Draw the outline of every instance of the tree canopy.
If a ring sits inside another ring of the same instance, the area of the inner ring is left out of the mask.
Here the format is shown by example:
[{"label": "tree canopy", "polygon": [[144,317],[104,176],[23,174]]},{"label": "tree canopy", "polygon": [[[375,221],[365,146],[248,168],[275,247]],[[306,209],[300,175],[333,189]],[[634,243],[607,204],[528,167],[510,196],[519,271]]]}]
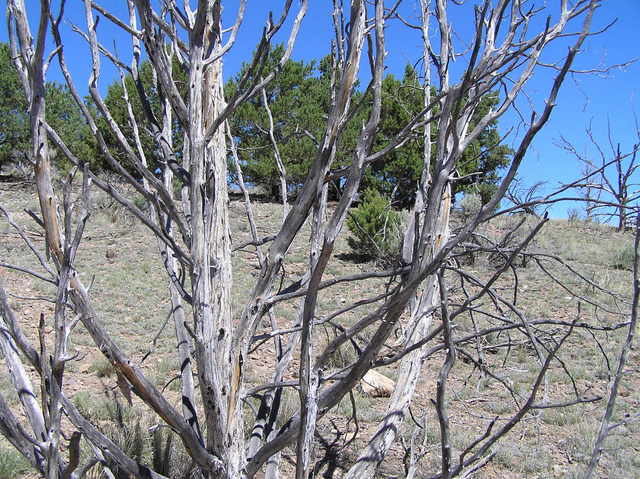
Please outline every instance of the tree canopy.
[{"label": "tree canopy", "polygon": [[[30,132],[28,110],[28,103],[23,90],[19,76],[12,62],[10,50],[8,44],[0,43],[0,165],[15,162],[21,162],[28,157],[28,150],[30,146]],[[93,137],[81,113],[67,87],[53,82],[49,82],[45,84],[46,107],[46,120],[58,133],[69,147],[75,152],[77,157],[95,166],[96,149]],[[58,167],[64,170],[69,167],[69,163],[54,148],[52,154]]]},{"label": "tree canopy", "polygon": [[[331,58],[328,56],[317,62],[287,60],[281,73],[266,87],[266,99],[274,121],[274,135],[286,172],[286,177],[290,190],[295,190],[306,178],[316,144],[323,139],[318,137],[330,107],[330,70]],[[267,195],[274,199],[278,197],[279,173],[269,132],[269,117],[262,97],[258,95],[241,106],[232,118],[232,130],[236,140],[244,174],[249,182],[263,187]],[[373,163],[366,173],[361,189],[374,188],[392,200],[395,207],[409,207],[415,199],[415,186],[419,181],[422,168],[423,140],[421,134],[416,136]],[[492,121],[465,151],[456,175],[461,178],[455,184],[453,193],[472,190],[479,193],[484,204],[489,200],[499,178],[499,169],[507,165],[512,152],[510,148],[501,144],[496,121]],[[380,126],[375,139],[374,150],[381,150],[413,118],[423,109],[424,92],[415,69],[408,65],[401,80],[388,73],[383,80],[382,112]],[[338,165],[342,164],[341,158],[347,158],[354,146],[357,135],[370,106],[370,99],[363,96],[363,92],[355,91],[352,100],[354,113],[346,128],[336,153]],[[492,92],[483,97],[471,120],[471,129],[493,107],[500,101],[498,93]],[[271,52],[264,68],[265,74],[273,69],[284,51],[284,46],[278,46]],[[226,84],[225,93],[231,97],[249,65],[245,65],[241,72]],[[333,183],[332,190],[335,196],[340,192],[341,183]],[[432,142],[438,131],[432,128]]]},{"label": "tree canopy", "polygon": [[[244,174],[249,182],[263,187],[266,193],[273,198],[278,197],[279,174],[269,133],[270,125],[268,114],[264,104],[265,98],[274,120],[273,133],[285,168],[288,185],[291,191],[297,190],[306,178],[318,145],[322,140],[323,129],[331,106],[331,59],[327,56],[318,61],[287,61],[281,72],[265,89],[265,96],[258,95],[240,106],[231,119],[231,128],[238,145],[238,151]],[[357,133],[357,120],[352,119],[347,125],[336,152],[336,164],[343,164],[355,144]],[[263,73],[267,74],[274,69],[284,52],[284,47],[280,44],[269,54]],[[233,96],[240,80],[250,66],[246,63],[239,73],[225,85],[225,94],[229,97]],[[332,188],[334,196],[341,186],[337,182]]]},{"label": "tree canopy", "polygon": [[[495,190],[499,177],[499,170],[507,165],[513,152],[508,146],[502,144],[496,121],[492,121],[469,146],[464,152],[455,175],[461,178],[452,185],[453,194],[465,191],[476,191],[484,203],[488,202]],[[415,185],[419,182],[422,169],[424,140],[422,135],[416,135],[401,147],[390,152],[374,163],[368,171],[363,184],[371,186],[392,199],[395,207],[409,207],[415,199]],[[402,78],[398,79],[392,74],[386,75],[383,81],[382,116],[374,149],[380,150],[395,136],[424,108],[424,90],[419,80],[418,73],[412,66],[407,65]],[[471,119],[469,128],[473,129],[489,110],[497,105],[500,99],[496,91],[483,96]],[[431,127],[431,140],[433,144],[438,134],[437,128]],[[431,93],[434,97],[437,92],[433,87]]]},{"label": "tree canopy", "polygon": [[21,86],[17,71],[12,63],[10,50],[8,44],[0,43],[0,165],[7,163],[28,148],[29,122],[27,111],[27,101]]},{"label": "tree canopy", "polygon": [[[162,104],[163,100],[162,91],[154,77],[153,69],[149,61],[142,61],[138,74],[139,86],[131,74],[125,74],[124,83],[134,117],[137,124],[141,142],[149,167],[153,171],[162,166],[161,158],[154,135],[153,122],[157,128],[161,130]],[[134,132],[125,99],[125,92],[122,81],[118,79],[108,86],[105,103],[111,115],[127,138],[134,138]],[[123,149],[105,119],[101,117],[98,120],[97,125],[109,148],[119,162],[130,168],[129,162]],[[172,130],[173,150],[179,155],[182,149],[184,130],[175,118],[172,123]],[[172,74],[181,93],[185,98],[187,79],[185,71],[174,60]],[[150,112],[145,112],[145,102]],[[107,166],[104,160],[102,165]]]},{"label": "tree canopy", "polygon": [[[326,56],[318,61],[288,60],[279,75],[266,87],[265,96],[274,121],[273,132],[284,166],[290,192],[295,192],[305,180],[323,131],[323,126],[331,106],[331,56]],[[257,95],[240,106],[230,119],[244,173],[248,182],[262,187],[267,195],[273,199],[278,197],[279,175],[269,131],[269,120],[262,95]],[[0,44],[0,165],[23,157],[29,143],[28,106],[7,44]],[[391,199],[395,207],[408,207],[414,200],[413,191],[422,170],[422,138],[417,136],[371,165],[364,178],[362,189],[372,187]],[[462,179],[455,184],[454,193],[464,190],[477,190],[484,203],[490,198],[499,177],[499,169],[507,164],[511,150],[500,143],[500,136],[494,120],[467,149],[457,172]],[[95,146],[95,140],[66,86],[50,82],[46,84],[47,104],[47,120],[82,159],[98,169],[110,168]],[[373,149],[381,149],[422,109],[424,93],[415,69],[408,65],[401,79],[387,73],[383,81],[382,119]],[[150,122],[161,116],[162,92],[154,78],[150,62],[141,62],[138,85],[129,73],[124,79],[134,116],[140,127],[140,139],[151,170],[162,166]],[[358,133],[370,107],[370,100],[355,89],[352,100],[353,114],[342,135],[336,151],[336,167],[343,165],[353,150]],[[122,81],[116,80],[108,88],[105,102],[113,118],[127,137],[132,138],[133,132],[125,100]],[[111,151],[123,165],[127,165],[126,156],[104,118],[97,116],[97,125]],[[472,127],[491,108],[499,102],[498,93],[490,93],[484,97],[472,118]],[[284,53],[284,46],[278,45],[269,53],[261,74],[271,73]],[[250,65],[246,64],[225,86],[226,97],[233,96],[240,80]],[[173,122],[173,145],[177,155],[182,150],[183,132],[178,121]],[[187,79],[185,71],[174,61],[172,74],[185,95]],[[335,199],[340,193],[342,184],[337,180],[331,184],[331,194]],[[152,119],[145,113],[140,93],[144,91],[144,97],[151,111]],[[61,155],[55,155],[58,166],[64,169],[68,166]],[[438,133],[432,130],[432,138]]]}]

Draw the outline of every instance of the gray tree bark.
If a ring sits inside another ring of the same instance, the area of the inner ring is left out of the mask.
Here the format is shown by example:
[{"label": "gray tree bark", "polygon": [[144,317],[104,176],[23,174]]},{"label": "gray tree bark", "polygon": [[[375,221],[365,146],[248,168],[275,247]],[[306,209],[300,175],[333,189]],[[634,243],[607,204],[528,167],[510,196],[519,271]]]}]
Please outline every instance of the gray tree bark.
[{"label": "gray tree bark", "polygon": [[[136,477],[164,477],[132,459],[74,406],[64,390],[65,363],[70,360],[69,339],[78,321],[88,331],[98,349],[115,367],[119,387],[128,398],[132,392],[177,436],[200,472],[207,478],[253,478],[264,468],[269,479],[277,477],[281,450],[295,444],[296,478],[309,479],[315,463],[314,446],[319,423],[375,367],[399,361],[399,375],[384,418],[345,477],[372,477],[390,449],[410,405],[426,358],[445,347],[450,351],[440,374],[436,406],[441,427],[442,477],[452,477],[486,462],[488,449],[530,411],[552,360],[575,326],[563,324],[566,334],[547,355],[540,355],[540,373],[525,404],[495,435],[488,431],[455,461],[450,454],[446,388],[457,345],[451,322],[487,294],[508,265],[480,287],[480,292],[450,314],[443,274],[456,247],[468,240],[479,224],[490,217],[513,180],[530,143],[548,119],[573,60],[587,36],[597,1],[560,2],[559,14],[540,32],[529,33],[531,18],[523,14],[519,0],[487,1],[476,9],[475,33],[462,75],[458,78],[449,70],[455,54],[446,0],[421,1],[422,59],[426,66],[423,109],[380,149],[373,151],[381,120],[386,22],[395,21],[398,4],[376,0],[372,8],[363,0],[353,0],[347,13],[336,0],[332,13],[335,29],[330,107],[309,174],[296,199],[289,205],[284,165],[274,131],[276,125],[263,91],[291,56],[308,2],[301,0],[294,17],[292,0],[285,1],[280,16],[269,16],[253,58],[237,92],[226,98],[223,89],[223,59],[234,43],[244,16],[245,1],[240,1],[235,22],[228,30],[222,27],[222,1],[164,2],[160,11],[147,0],[129,0],[126,22],[90,0],[84,0],[87,31],[80,36],[89,44],[91,59],[89,90],[95,111],[79,95],[65,61],[65,43],[60,32],[62,15],[56,17],[48,0],[41,1],[37,36],[32,38],[24,0],[8,1],[11,49],[30,104],[31,151],[46,243],[46,256],[37,250],[3,208],[3,212],[45,269],[43,274],[4,262],[0,264],[56,285],[53,343],[47,343],[41,322],[39,351],[24,335],[0,284],[0,347],[29,425],[28,432],[0,394],[0,430],[40,473],[49,478],[78,478],[99,461],[107,472],[121,470]],[[138,361],[127,355],[105,328],[74,263],[89,213],[91,184],[108,193],[135,216],[156,237],[167,275],[180,365],[181,403],[176,407],[145,375]],[[424,142],[422,178],[416,192],[417,200],[404,238],[402,262],[388,271],[371,271],[329,280],[323,279],[366,169],[420,133]],[[261,95],[270,119],[269,137],[280,170],[284,220],[274,237],[260,239],[246,188],[241,180],[248,220],[260,270],[245,303],[236,309],[231,303],[233,249],[230,233],[227,181],[228,145],[240,180],[242,175],[229,120],[239,106]],[[559,38],[580,18],[584,24],[557,70],[540,117],[533,115],[493,199],[453,237],[448,234],[452,184],[463,153],[485,128],[510,109],[539,64],[543,50]],[[47,122],[44,90],[46,65],[56,56],[69,88],[108,163],[149,205],[149,214],[82,163]],[[336,337],[325,347],[318,347],[318,305],[325,288],[368,278],[390,278],[387,289],[331,313],[331,320],[364,304],[374,304],[373,311],[358,318],[353,325],[336,328]],[[335,168],[336,154],[347,124],[360,106],[351,104],[368,54],[371,82],[364,97],[370,106],[347,167]],[[103,56],[121,68],[128,118],[134,138],[128,138],[107,107],[98,86]],[[250,353],[263,338],[276,342],[273,381],[247,392],[244,372]],[[83,175],[80,209],[74,208],[72,180],[66,179],[60,205],[54,191],[49,154],[50,140]],[[306,221],[312,222],[307,269],[298,282],[282,288],[278,286],[290,248]],[[98,42],[96,12],[132,37],[132,66],[126,66]],[[162,106],[162,119],[146,107],[144,120],[135,117],[131,95],[148,102],[139,75],[142,54],[149,56]],[[329,371],[329,361],[341,348],[357,342],[365,328],[370,332],[354,360],[340,371]],[[505,91],[500,104],[471,128],[470,120],[483,95],[500,87]],[[261,74],[275,35],[289,27],[285,51],[272,73]],[[278,429],[283,387],[297,387],[299,398],[297,413]],[[141,138],[146,127],[153,135],[164,171],[161,180],[151,171]],[[280,302],[299,300],[298,321],[285,331],[276,319]],[[64,414],[76,430],[68,458],[62,454],[61,424]],[[96,110],[109,129],[128,166],[119,161],[96,124]],[[243,404],[258,396],[261,404],[250,422],[252,433],[245,436]],[[327,204],[327,183],[335,179],[343,184],[342,196],[331,210]],[[404,339],[390,359],[382,356],[392,333],[402,327]],[[84,464],[79,464],[79,434],[89,442],[95,452]],[[186,95],[173,77],[174,61],[188,72]],[[172,125],[176,120],[185,139],[182,151],[174,152]],[[300,358],[297,381],[283,381],[294,358]],[[24,364],[32,366],[44,387],[35,391]],[[45,60],[45,41],[49,28],[57,49]],[[536,345],[530,326],[525,322],[500,327],[520,329]],[[137,92],[127,92],[125,74],[132,74]],[[174,179],[181,177],[181,199],[173,193]],[[444,324],[434,326],[433,313],[439,307]],[[272,331],[256,333],[267,317]],[[438,27],[431,32],[428,18],[434,18]],[[184,270],[190,276],[188,284],[179,278]],[[438,135],[432,143],[431,129],[437,126]],[[489,335],[491,327],[475,334]]]}]

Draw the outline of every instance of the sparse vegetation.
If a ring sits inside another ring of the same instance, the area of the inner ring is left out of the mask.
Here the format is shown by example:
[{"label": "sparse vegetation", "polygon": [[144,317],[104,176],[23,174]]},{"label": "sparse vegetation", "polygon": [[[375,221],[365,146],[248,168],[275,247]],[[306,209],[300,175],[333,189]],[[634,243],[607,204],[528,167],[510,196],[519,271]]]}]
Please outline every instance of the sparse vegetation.
[{"label": "sparse vegetation", "polygon": [[522,441],[509,444],[505,444],[499,448],[493,460],[497,463],[503,465],[507,470],[519,473],[524,477],[534,479],[546,479],[550,477],[554,477],[552,467],[554,463],[552,456],[545,446],[538,445]]},{"label": "sparse vegetation", "polygon": [[[382,0],[325,3],[333,20],[331,55],[318,64],[290,60],[308,2],[285,2],[278,16],[269,15],[258,46],[239,77],[224,85],[226,58],[243,23],[244,1],[232,26],[221,2],[127,1],[129,20],[119,20],[88,0],[84,5],[92,74],[88,99],[80,94],[68,69],[67,26],[56,2],[29,11],[23,1],[7,0],[11,56],[28,104],[28,161],[34,165],[35,183],[2,196],[0,258],[0,352],[11,381],[0,383],[18,395],[19,401],[0,391],[1,432],[42,477],[82,477],[89,466],[94,478],[250,479],[272,477],[368,479],[381,475],[454,478],[475,473],[508,479],[557,476],[584,468],[587,477],[637,467],[630,454],[640,432],[627,418],[640,399],[635,374],[639,358],[632,346],[640,294],[640,279],[609,254],[632,240],[623,228],[613,236],[609,227],[537,216],[555,197],[585,187],[580,181],[543,196],[542,182],[519,190],[517,176],[534,140],[551,116],[576,55],[587,50],[598,0],[563,2],[560,8],[523,9],[516,0],[462,5],[476,25],[459,39],[457,7],[448,2],[421,0],[418,17],[408,20]],[[58,62],[81,122],[116,175],[108,178],[86,161],[86,149],[67,138],[48,112],[45,75],[49,62]],[[393,25],[421,35],[420,71],[408,67],[401,83],[388,74],[389,34]],[[267,187],[282,204],[254,203],[241,177],[269,165]],[[130,66],[111,55],[99,17],[131,36]],[[97,87],[105,59],[122,72],[121,82],[104,91]],[[510,146],[503,145],[496,126],[501,118],[525,119],[511,129]],[[238,181],[241,202],[230,201],[229,179]],[[461,212],[451,206],[459,191],[469,192]],[[299,101],[296,77],[307,84],[308,102]],[[90,197],[97,188],[115,201],[99,198],[95,209]],[[55,152],[72,167],[54,171]],[[525,98],[533,79],[537,97]]]},{"label": "sparse vegetation", "polygon": [[610,265],[615,269],[631,270],[633,266],[634,258],[634,247],[631,241],[626,241],[621,243],[617,249],[613,251],[610,261]]},{"label": "sparse vegetation", "polygon": [[[571,457],[575,464],[563,464],[555,469],[554,456],[532,444],[525,446],[506,445],[497,449],[497,456],[486,466],[503,477],[528,479],[532,477],[565,479],[578,464],[584,467],[593,441],[595,413],[587,414],[578,406],[546,410],[541,416],[539,430],[534,436]],[[555,220],[546,225],[534,250],[556,254],[575,265],[587,269],[593,260],[598,262],[593,279],[598,283],[607,286],[615,285],[628,293],[628,271],[615,269],[608,258],[610,249],[623,242],[629,243],[629,234],[619,234],[605,225],[589,225],[591,234],[584,234],[585,224]],[[97,304],[109,326],[129,349],[143,356],[149,350],[149,342],[160,326],[157,319],[164,314],[159,306],[156,314],[145,314],[164,286],[161,281],[144,283],[144,294],[139,301],[116,306],[123,296],[121,272],[105,268],[93,287],[97,290],[111,292]],[[102,385],[94,380],[92,390],[76,393],[73,400],[79,409],[99,422],[122,447],[139,450],[142,441],[142,460],[151,465],[158,442],[148,428],[154,425],[143,419],[137,434],[135,428],[142,411],[122,405],[120,410],[128,429],[121,431],[113,404],[103,393]],[[461,363],[452,373],[467,384],[452,398],[451,407],[453,412],[475,406],[481,415],[508,417],[515,406],[512,399],[494,379],[473,372],[473,366]],[[521,299],[534,318],[549,312],[549,304],[563,302],[564,294],[549,287],[543,271],[534,266],[521,271],[520,281],[524,291],[533,291]],[[589,341],[588,334],[569,349],[574,379],[581,384],[587,382],[605,386],[610,375],[606,363],[581,345]],[[523,344],[514,347],[509,356],[515,362],[505,377],[514,382],[514,390],[525,395],[536,374],[536,356],[531,347]],[[143,364],[161,388],[177,367],[170,347],[162,345]],[[374,424],[384,417],[384,399],[366,397],[356,391],[354,395],[361,427]],[[99,356],[83,358],[86,381],[98,377],[117,392],[110,363]],[[620,450],[605,457],[610,471],[622,471],[623,466],[637,471],[630,443],[614,439]],[[284,388],[278,426],[282,426],[298,410],[298,393],[292,388]],[[364,295],[364,289],[351,289],[323,299],[322,308],[332,311]],[[102,251],[103,241],[91,241],[82,253],[81,264],[86,268],[103,267]],[[329,370],[340,370],[358,358],[353,345],[346,344],[328,361]],[[486,235],[496,241],[521,220],[514,218],[498,219],[486,226]],[[233,294],[241,297],[246,294],[253,269],[249,261],[243,261]],[[145,234],[143,230],[123,230],[117,233],[118,240],[125,251],[133,249]],[[256,208],[265,232],[274,227],[269,222],[279,205],[263,203]],[[489,334],[482,344],[486,360],[502,362],[507,358],[489,353],[490,345],[503,343],[504,337]],[[429,409],[433,390],[428,383],[420,386],[420,401],[412,414],[417,415],[420,408]],[[333,413],[335,420],[347,420],[351,415],[351,401],[345,396]],[[360,265],[342,260],[333,265],[336,275],[356,273]],[[180,441],[172,440],[171,462],[184,465],[189,463],[180,448]],[[111,225],[99,218],[88,234],[97,239],[110,231]],[[328,325],[319,330],[320,349],[335,338],[332,327]],[[553,387],[567,390],[572,386],[559,371],[550,376]],[[267,365],[254,368],[247,382],[257,385],[268,372]],[[436,417],[429,431],[429,447],[437,448],[440,443]],[[139,269],[141,264],[151,264],[152,250],[136,257],[131,269]],[[301,254],[288,267],[292,277],[305,260]],[[459,321],[460,336],[473,329],[471,320]],[[483,260],[474,265],[479,274],[487,274],[489,265]],[[614,355],[618,342],[617,336],[612,336],[606,353]],[[297,315],[284,309],[278,317],[294,322]],[[623,410],[639,397],[635,392],[623,400]],[[554,314],[569,315],[572,307],[567,303]],[[102,479],[100,466],[95,466],[89,477]],[[87,351],[91,349],[91,342],[77,341],[77,347]],[[178,394],[179,381],[174,381],[168,389],[170,394]],[[29,198],[26,191],[13,192],[16,200]],[[120,318],[124,315],[141,319],[134,325]],[[350,251],[345,239],[340,241],[339,250]],[[456,437],[457,444],[464,445],[468,436]],[[240,217],[232,214],[231,223],[239,226]],[[165,451],[167,436],[164,430],[161,450]],[[31,306],[23,304],[23,314],[30,314]],[[585,294],[593,295],[598,292],[585,286]],[[629,434],[640,439],[637,429],[630,429]],[[405,429],[407,439],[412,436],[412,426]],[[11,385],[7,378],[5,387],[10,391]]]},{"label": "sparse vegetation", "polygon": [[567,212],[567,219],[570,224],[575,224],[579,222],[582,218],[582,214],[581,209],[573,207],[575,208],[570,208]]},{"label": "sparse vegetation", "polygon": [[31,469],[31,467],[27,460],[13,447],[0,446],[0,478],[5,479],[15,479],[20,477]]},{"label": "sparse vegetation", "polygon": [[101,357],[96,359],[89,368],[89,372],[93,372],[100,378],[107,378],[113,376],[115,373],[113,366],[106,358]]}]

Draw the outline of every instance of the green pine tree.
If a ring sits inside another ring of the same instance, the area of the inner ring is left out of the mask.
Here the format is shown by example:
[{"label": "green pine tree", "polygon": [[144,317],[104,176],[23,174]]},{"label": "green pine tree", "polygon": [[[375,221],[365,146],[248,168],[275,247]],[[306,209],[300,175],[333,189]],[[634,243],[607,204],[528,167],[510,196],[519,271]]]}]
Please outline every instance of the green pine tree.
[{"label": "green pine tree", "polygon": [[[330,90],[331,86],[330,57],[324,57],[320,62],[288,61],[278,75],[266,88],[267,100],[274,119],[274,134],[286,172],[289,188],[294,192],[300,187],[306,178],[311,164],[317,151],[317,144],[321,142],[327,115],[330,109]],[[279,194],[279,174],[269,135],[269,120],[260,94],[241,106],[231,119],[231,128],[238,144],[238,151],[246,181],[262,187],[267,195],[276,200]],[[343,164],[350,159],[357,137],[359,120],[356,116],[348,124],[337,148],[335,167]],[[273,70],[285,51],[281,44],[270,53],[262,74],[266,75]],[[225,87],[225,95],[229,98],[233,96],[246,69],[246,65]],[[341,184],[336,182],[331,185],[331,193],[334,198],[339,195]]]},{"label": "green pine tree", "polygon": [[[145,112],[142,99],[138,88],[132,76],[128,74],[125,78],[127,93],[138,127],[144,152],[147,159],[149,170],[154,171],[160,167],[160,160],[161,156],[153,131],[153,127],[162,128],[162,97],[153,78],[152,65],[147,61],[143,61],[140,67],[139,75],[142,91],[153,116],[151,121]],[[105,102],[112,116],[130,143],[134,147],[134,132],[130,121],[121,80],[117,79],[108,87]],[[113,155],[135,175],[137,175],[126,156],[126,154],[104,118],[98,117],[97,125]],[[172,74],[181,87],[180,92],[186,100],[187,93],[187,72],[174,60]],[[173,148],[177,155],[181,154],[184,134],[182,128],[174,115],[173,122]],[[108,167],[104,158],[103,166]]]},{"label": "green pine tree", "polygon": [[[28,106],[17,71],[11,60],[10,47],[6,44],[0,42],[0,165],[16,161],[23,161],[29,157],[30,145],[28,118]],[[82,161],[93,162],[96,155],[95,140],[76,102],[66,86],[51,82],[46,85],[46,120],[58,133],[73,153]],[[67,170],[71,165],[68,161],[52,144],[53,160],[57,168]]]}]

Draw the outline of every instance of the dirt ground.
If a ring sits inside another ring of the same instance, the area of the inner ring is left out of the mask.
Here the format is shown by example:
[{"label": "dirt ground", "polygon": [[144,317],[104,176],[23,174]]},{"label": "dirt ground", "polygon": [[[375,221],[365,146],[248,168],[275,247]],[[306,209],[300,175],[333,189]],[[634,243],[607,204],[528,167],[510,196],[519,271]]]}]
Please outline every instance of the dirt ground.
[{"label": "dirt ground", "polygon": [[[167,283],[154,240],[140,224],[105,198],[98,198],[78,256],[77,268],[96,303],[101,319],[117,341],[134,360],[142,361],[142,368],[178,405],[178,381],[171,381],[178,369],[172,323],[165,324],[168,313]],[[608,226],[576,221],[552,220],[543,229],[531,251],[558,256],[591,282],[586,283],[557,263],[543,263],[568,285],[572,293],[552,282],[535,260],[517,270],[518,303],[529,319],[546,318],[572,321],[579,313],[581,321],[610,325],[627,319],[632,274],[617,261],[620,251],[631,243],[631,234],[616,233]],[[556,409],[539,409],[528,415],[503,440],[491,448],[492,457],[484,468],[468,477],[496,479],[577,477],[586,465],[605,405],[603,400]],[[454,458],[496,418],[496,428],[505,424],[518,408],[499,380],[475,368],[473,362],[458,360],[453,368],[448,394]],[[570,337],[561,354],[571,374],[570,378],[559,363],[551,367],[543,392],[550,403],[571,399],[575,387],[585,396],[604,396],[626,331],[621,330],[593,335],[581,330]],[[440,456],[439,428],[434,404],[435,382],[445,355],[437,352],[426,360],[411,410],[401,429],[402,441],[397,441],[380,468],[379,478],[405,478],[404,467],[411,441],[420,446],[419,477],[430,477],[439,472]],[[336,453],[328,456],[322,473],[333,468],[336,478],[351,465],[385,414],[387,399],[368,397],[359,389],[354,393],[358,422],[352,420],[351,402],[346,398],[320,423],[317,457],[324,457],[327,449]],[[640,356],[637,348],[631,352],[614,418],[623,422],[610,436],[597,474],[603,478],[640,478],[640,425],[634,420],[640,401]],[[104,391],[118,394],[112,369],[80,325],[72,337],[77,359],[69,363],[63,392],[107,429],[112,418]],[[11,302],[27,335],[36,341],[38,320],[43,313],[50,329],[54,306],[46,300],[54,293],[52,286],[19,272],[0,267],[0,277],[13,296]],[[533,349],[515,338],[510,349],[495,347],[505,339],[497,336],[492,344],[481,345],[487,369],[525,395],[540,366]],[[40,228],[23,210],[37,210],[37,200],[27,186],[0,184],[0,204],[13,215],[14,220],[25,227],[29,238],[43,251],[44,243]],[[327,289],[320,299],[319,314],[326,314],[385,287],[383,280],[368,280],[360,284]],[[235,253],[233,297],[238,312],[258,273],[255,253],[248,249]],[[33,267],[36,260],[4,218],[0,218],[0,262]],[[274,347],[269,345],[250,357],[246,387],[269,381],[273,371]],[[325,279],[370,269],[372,265],[352,260],[345,238],[341,238]],[[283,283],[294,281],[305,268],[308,231],[306,226],[292,247],[284,269]],[[281,214],[279,204],[254,203],[260,235],[273,234]],[[0,446],[0,477],[30,477],[6,442]],[[249,239],[242,203],[232,200],[230,206],[234,243]],[[0,372],[0,392],[6,396],[17,414],[23,414],[5,367]],[[292,301],[277,308],[275,317],[280,328],[293,324],[298,302]],[[514,222],[506,217],[484,226],[483,234],[498,239]],[[464,269],[486,279],[494,270],[487,258],[480,257]],[[503,294],[512,296],[517,278],[509,273],[495,287]],[[140,403],[135,402],[127,417],[151,421]],[[283,477],[290,477],[294,455],[286,449],[282,463]],[[461,317],[454,333],[460,336],[471,329],[471,318]],[[317,346],[325,345],[333,333],[326,328],[317,328]],[[575,292],[606,305],[608,312],[594,307],[576,298]],[[286,392],[283,406],[293,413],[298,394]],[[366,313],[372,306],[366,306],[344,316],[345,325]],[[298,363],[294,359],[286,379],[295,379]],[[395,365],[380,368],[390,379],[395,377]],[[597,285],[617,292],[617,299],[599,292]],[[463,292],[452,288],[453,300]]]}]

